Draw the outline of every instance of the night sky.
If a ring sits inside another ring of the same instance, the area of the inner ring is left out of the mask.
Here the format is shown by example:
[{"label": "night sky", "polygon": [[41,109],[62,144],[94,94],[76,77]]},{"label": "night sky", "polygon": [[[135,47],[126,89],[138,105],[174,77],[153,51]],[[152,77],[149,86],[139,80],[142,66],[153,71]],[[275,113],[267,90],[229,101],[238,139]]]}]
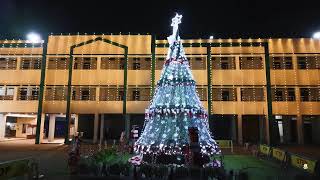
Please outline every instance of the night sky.
[{"label": "night sky", "polygon": [[314,31],[320,30],[320,0],[250,0],[225,0],[219,1],[215,0],[207,1],[194,0],[190,1],[177,1],[173,2],[162,0],[151,0],[147,1],[131,0],[127,2],[118,0],[88,0],[84,2],[77,0],[0,0],[0,38],[23,38],[27,32],[34,31],[41,33],[85,33],[111,33],[126,32],[137,33],[155,33],[160,39],[169,34],[171,30],[170,26],[171,20],[175,12],[182,13],[183,17],[180,31],[182,38],[206,38],[210,35],[213,35],[217,38],[246,38],[250,37],[254,38],[277,37],[311,37]]}]

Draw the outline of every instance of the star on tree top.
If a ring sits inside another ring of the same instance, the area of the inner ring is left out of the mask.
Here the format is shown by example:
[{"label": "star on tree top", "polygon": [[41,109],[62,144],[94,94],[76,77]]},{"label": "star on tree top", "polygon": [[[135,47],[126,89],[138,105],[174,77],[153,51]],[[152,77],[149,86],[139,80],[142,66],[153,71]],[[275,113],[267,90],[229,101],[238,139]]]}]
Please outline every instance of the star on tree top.
[{"label": "star on tree top", "polygon": [[177,12],[176,15],[173,19],[172,17],[172,22],[171,26],[175,27],[176,26],[177,26],[181,23],[182,15],[179,15]]}]

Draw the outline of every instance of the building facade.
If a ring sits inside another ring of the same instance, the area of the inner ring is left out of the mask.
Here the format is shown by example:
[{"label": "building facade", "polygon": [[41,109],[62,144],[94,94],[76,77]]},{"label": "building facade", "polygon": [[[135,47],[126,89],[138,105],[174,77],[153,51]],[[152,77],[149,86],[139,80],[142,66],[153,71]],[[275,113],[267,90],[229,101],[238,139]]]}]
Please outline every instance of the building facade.
[{"label": "building facade", "polygon": [[[107,139],[118,139],[122,130],[128,133],[133,125],[143,127],[145,109],[148,105],[154,91],[165,61],[168,45],[166,40],[158,40],[152,35],[81,35],[49,35],[44,42],[34,44],[19,40],[6,40],[0,42],[0,140],[12,137],[21,138],[35,138],[37,143],[63,138],[68,134],[67,139],[77,132],[83,132],[83,137],[98,142]],[[240,144],[244,142],[282,144],[320,144],[320,40],[300,38],[302,39],[190,39],[183,42],[197,86],[199,96],[204,106],[210,114],[209,123],[216,139],[231,139]]]}]

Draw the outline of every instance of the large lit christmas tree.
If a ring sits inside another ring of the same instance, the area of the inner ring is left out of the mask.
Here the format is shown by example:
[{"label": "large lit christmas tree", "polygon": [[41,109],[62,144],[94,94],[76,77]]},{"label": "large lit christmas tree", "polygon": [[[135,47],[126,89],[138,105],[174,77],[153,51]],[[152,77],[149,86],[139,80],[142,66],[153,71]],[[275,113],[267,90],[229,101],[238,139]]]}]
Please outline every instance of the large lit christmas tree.
[{"label": "large lit christmas tree", "polygon": [[144,154],[158,154],[181,155],[186,154],[185,148],[190,146],[189,129],[194,128],[198,129],[199,145],[201,154],[211,155],[221,153],[209,130],[208,119],[208,115],[202,104],[196,91],[196,84],[193,78],[188,61],[186,57],[178,31],[178,26],[181,22],[182,15],[177,14],[172,20],[173,34],[168,37],[169,47],[167,57],[153,98],[148,108],[145,113],[145,120],[143,132],[135,144],[135,151]]}]

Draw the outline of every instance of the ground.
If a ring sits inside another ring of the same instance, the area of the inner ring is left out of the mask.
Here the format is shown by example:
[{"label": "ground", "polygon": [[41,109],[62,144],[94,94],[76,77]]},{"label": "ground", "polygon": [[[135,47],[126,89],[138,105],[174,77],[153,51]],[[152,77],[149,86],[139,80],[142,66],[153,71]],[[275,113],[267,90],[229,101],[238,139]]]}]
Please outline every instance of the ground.
[{"label": "ground", "polygon": [[241,170],[248,172],[249,179],[255,180],[256,179],[294,179],[294,176],[298,174],[304,174],[304,173],[300,171],[293,168],[286,168],[286,169],[282,167],[277,163],[269,160],[261,159],[252,156],[244,155],[226,155],[224,159],[225,167],[227,171],[233,170],[237,173],[240,169]]},{"label": "ground", "polygon": [[10,141],[0,142],[0,162],[11,160],[19,159],[21,158],[32,157],[39,162],[40,166],[39,167],[40,173],[45,175],[45,177],[51,177],[55,180],[55,177],[64,176],[68,173],[67,164],[67,146],[59,144],[47,144],[35,145],[33,140],[17,140],[15,141]]},{"label": "ground", "polygon": [[[0,142],[0,162],[28,157],[32,157],[38,161],[40,165],[40,173],[44,175],[48,179],[67,179],[68,177],[67,154],[68,150],[68,146],[59,144],[47,144],[35,145],[33,140],[18,140],[14,141],[10,141]],[[249,179],[275,179],[278,177],[281,177],[277,179],[287,179],[285,180],[294,179],[294,175],[301,174],[305,174],[301,171],[293,168],[284,169],[280,164],[273,161],[258,158],[254,157],[247,153],[245,153],[243,149],[238,147],[239,148],[235,148],[235,155],[231,155],[229,154],[224,156],[225,167],[228,172],[232,169],[238,172],[241,168],[249,173]],[[95,149],[88,145],[82,145],[84,149],[82,153],[87,154],[93,154]],[[291,149],[295,149],[297,151],[301,148],[297,147],[291,147]],[[287,178],[280,178],[284,176]],[[314,147],[310,150],[313,151]],[[304,149],[306,152],[308,151]]]}]

